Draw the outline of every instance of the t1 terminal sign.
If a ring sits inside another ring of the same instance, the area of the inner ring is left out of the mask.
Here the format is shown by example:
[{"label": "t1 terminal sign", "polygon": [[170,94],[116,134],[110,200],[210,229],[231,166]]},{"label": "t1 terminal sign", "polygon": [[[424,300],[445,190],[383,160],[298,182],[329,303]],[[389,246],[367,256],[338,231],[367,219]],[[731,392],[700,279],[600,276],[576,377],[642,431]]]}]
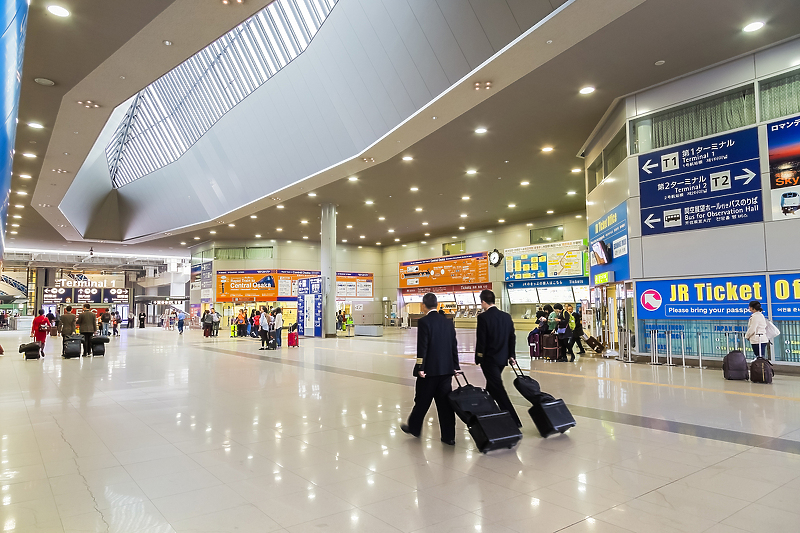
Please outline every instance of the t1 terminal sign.
[{"label": "t1 terminal sign", "polygon": [[648,235],[763,221],[763,213],[757,128],[751,128],[710,138],[694,141],[659,151],[638,156],[642,234]]}]

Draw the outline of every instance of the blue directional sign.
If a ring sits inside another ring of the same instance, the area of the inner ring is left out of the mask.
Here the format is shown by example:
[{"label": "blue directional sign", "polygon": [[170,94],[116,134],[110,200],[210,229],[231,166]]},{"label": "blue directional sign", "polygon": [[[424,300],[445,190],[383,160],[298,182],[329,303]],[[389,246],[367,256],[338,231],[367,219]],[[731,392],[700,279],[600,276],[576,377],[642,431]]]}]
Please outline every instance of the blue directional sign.
[{"label": "blue directional sign", "polygon": [[763,213],[757,128],[751,128],[710,138],[695,141],[638,156],[642,231],[643,235],[683,231],[763,221]]}]

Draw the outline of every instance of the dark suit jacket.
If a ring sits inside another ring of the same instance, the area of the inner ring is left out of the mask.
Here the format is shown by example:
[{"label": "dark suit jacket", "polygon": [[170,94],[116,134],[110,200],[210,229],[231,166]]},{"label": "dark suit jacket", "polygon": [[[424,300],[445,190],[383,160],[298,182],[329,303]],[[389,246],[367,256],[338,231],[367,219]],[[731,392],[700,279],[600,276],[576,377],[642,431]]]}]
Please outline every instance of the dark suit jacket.
[{"label": "dark suit jacket", "polygon": [[491,307],[477,316],[476,364],[491,362],[502,367],[507,366],[509,358],[515,358],[515,335],[513,322],[510,315],[494,307]]},{"label": "dark suit jacket", "polygon": [[95,314],[90,311],[83,311],[77,318],[77,325],[79,328],[81,334],[88,333],[92,333],[97,331],[96,317]]},{"label": "dark suit jacket", "polygon": [[418,320],[417,343],[417,359],[412,375],[417,376],[419,371],[424,371],[427,376],[438,376],[453,375],[455,371],[460,369],[455,328],[453,322],[437,312],[433,311]]},{"label": "dark suit jacket", "polygon": [[75,334],[76,326],[76,314],[66,312],[60,316],[59,330],[62,336],[65,337]]}]

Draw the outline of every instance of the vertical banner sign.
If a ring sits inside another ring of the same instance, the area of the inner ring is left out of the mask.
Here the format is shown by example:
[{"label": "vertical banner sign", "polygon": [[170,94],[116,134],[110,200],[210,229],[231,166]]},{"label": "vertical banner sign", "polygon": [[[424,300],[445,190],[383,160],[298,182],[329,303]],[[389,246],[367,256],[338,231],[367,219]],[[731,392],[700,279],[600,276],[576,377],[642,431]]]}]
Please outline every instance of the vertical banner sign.
[{"label": "vertical banner sign", "polygon": [[774,220],[798,218],[800,207],[800,116],[788,118],[767,125],[771,194],[771,200]]},{"label": "vertical banner sign", "polygon": [[691,142],[638,156],[640,191],[642,235],[648,235],[724,226],[763,221],[763,215],[757,127]]},{"label": "vertical banner sign", "polygon": [[211,303],[214,297],[213,276],[213,262],[205,262],[201,264],[200,280],[201,298],[201,303]]},{"label": "vertical banner sign", "polygon": [[305,278],[297,280],[297,308],[298,334],[304,336],[309,337],[313,336],[318,337],[322,337],[322,328],[323,284],[321,276],[320,277]]},{"label": "vertical banner sign", "polygon": [[636,281],[638,318],[646,320],[659,319],[710,319],[745,320],[749,318],[749,301],[756,300],[766,302],[768,287],[765,276],[740,276],[736,277],[707,278],[649,281]]},{"label": "vertical banner sign", "polygon": [[589,225],[590,284],[595,285],[626,280],[630,277],[628,246],[627,202],[623,202],[607,213],[603,217]]}]

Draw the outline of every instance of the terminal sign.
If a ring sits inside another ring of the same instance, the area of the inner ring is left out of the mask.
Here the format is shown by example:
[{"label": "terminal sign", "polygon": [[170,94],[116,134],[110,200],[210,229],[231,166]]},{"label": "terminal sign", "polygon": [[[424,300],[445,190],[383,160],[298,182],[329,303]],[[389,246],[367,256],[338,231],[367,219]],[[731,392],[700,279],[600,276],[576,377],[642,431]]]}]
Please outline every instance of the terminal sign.
[{"label": "terminal sign", "polygon": [[741,276],[726,278],[709,278],[637,282],[638,306],[639,318],[646,319],[705,318],[745,319],[749,318],[749,302],[753,300],[766,301],[768,287],[765,276]]},{"label": "terminal sign", "polygon": [[757,127],[694,141],[663,150],[638,156],[642,231],[643,235],[683,231],[763,221],[763,212]]}]

